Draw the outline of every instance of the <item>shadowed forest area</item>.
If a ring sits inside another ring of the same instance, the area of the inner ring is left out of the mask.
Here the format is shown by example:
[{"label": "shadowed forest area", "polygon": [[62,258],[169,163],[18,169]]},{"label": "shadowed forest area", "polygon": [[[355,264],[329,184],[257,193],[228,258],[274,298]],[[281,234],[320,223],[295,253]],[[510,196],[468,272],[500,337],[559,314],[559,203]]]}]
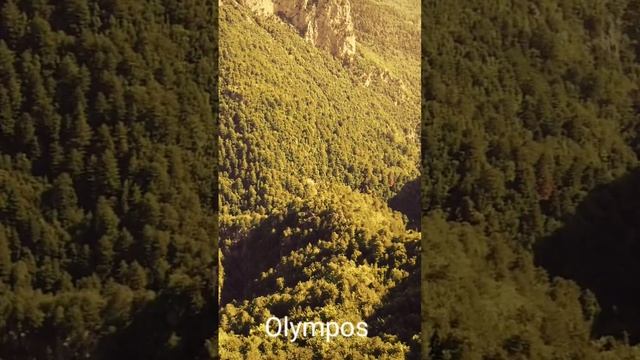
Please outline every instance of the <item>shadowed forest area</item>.
[{"label": "shadowed forest area", "polygon": [[212,358],[216,352],[216,214],[217,208],[215,112],[217,88],[216,5],[210,1],[170,1],[88,0],[46,1],[0,0],[0,359],[185,359]]},{"label": "shadowed forest area", "polygon": [[422,357],[433,359],[639,359],[638,341],[638,247],[638,167],[640,116],[638,20],[640,1],[549,0],[535,1],[424,1],[423,6],[422,250]]},{"label": "shadowed forest area", "polygon": [[573,280],[582,287],[592,291],[597,301],[592,310],[595,317],[592,331],[594,336],[612,335],[618,338],[627,338],[633,344],[640,342],[640,285],[637,280],[640,273],[640,206],[640,172],[635,170],[627,175],[610,183],[599,186],[580,203],[575,213],[568,217],[561,228],[557,230],[546,239],[541,240],[536,250],[536,263],[548,270],[551,275],[558,276]]}]

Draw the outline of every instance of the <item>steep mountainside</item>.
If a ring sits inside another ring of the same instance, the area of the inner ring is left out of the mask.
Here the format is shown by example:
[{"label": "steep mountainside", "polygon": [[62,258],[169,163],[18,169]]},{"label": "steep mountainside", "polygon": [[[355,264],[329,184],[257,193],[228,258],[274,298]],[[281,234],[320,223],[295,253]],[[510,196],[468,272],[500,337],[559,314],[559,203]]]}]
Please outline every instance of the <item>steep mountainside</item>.
[{"label": "steep mountainside", "polygon": [[402,186],[418,174],[418,142],[416,131],[419,119],[418,102],[406,100],[401,101],[376,91],[376,86],[365,86],[357,75],[347,69],[326,52],[317,51],[277,18],[255,17],[231,2],[222,13],[221,74],[221,165],[220,175],[223,212],[230,213],[246,210],[261,212],[285,204],[294,197],[303,195],[307,181],[343,183],[360,192],[370,193],[385,199],[398,192]]},{"label": "steep mountainside", "polygon": [[[382,34],[374,34],[354,20],[361,16],[349,1],[225,2],[221,9],[220,165],[221,203],[220,231],[223,270],[221,296],[221,357],[229,359],[284,355],[302,358],[345,358],[356,355],[400,359],[418,357],[419,342],[418,234],[408,228],[408,214],[415,225],[416,215],[398,206],[405,214],[392,210],[387,203],[405,193],[418,174],[419,91],[410,85],[410,71],[400,72],[395,62],[400,56],[413,59],[413,86],[419,81],[419,52],[398,48],[397,58],[385,58],[373,45],[383,49]],[[328,344],[318,338],[291,343],[284,339],[266,338],[263,327],[265,320],[270,316],[288,316],[291,321],[368,321],[370,337],[335,340]],[[360,4],[379,16],[386,8],[376,8],[374,1]],[[359,33],[368,35],[361,48],[351,46]],[[349,60],[345,62],[344,46],[348,46]]]}]

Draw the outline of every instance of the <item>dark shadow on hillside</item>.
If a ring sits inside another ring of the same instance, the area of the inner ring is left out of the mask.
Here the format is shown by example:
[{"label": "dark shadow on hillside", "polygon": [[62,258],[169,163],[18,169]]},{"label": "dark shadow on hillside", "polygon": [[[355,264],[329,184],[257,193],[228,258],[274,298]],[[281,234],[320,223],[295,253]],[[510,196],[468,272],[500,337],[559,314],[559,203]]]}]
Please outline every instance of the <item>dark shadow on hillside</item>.
[{"label": "dark shadow on hillside", "polygon": [[404,343],[410,346],[410,352],[405,359],[420,359],[421,300],[420,279],[420,269],[418,265],[407,278],[392,288],[382,301],[382,306],[373,313],[370,317],[365,320],[367,322],[370,336],[394,335]]},{"label": "dark shadow on hillside", "polygon": [[218,308],[213,293],[205,299],[206,302],[202,308],[194,309],[193,304],[193,295],[188,293],[164,293],[159,295],[137,312],[128,325],[116,333],[107,336],[100,342],[97,354],[106,354],[99,359],[204,359],[209,358],[205,352],[205,341],[214,337],[217,331]]},{"label": "dark shadow on hillside", "polygon": [[591,334],[595,337],[611,335],[622,340],[627,333],[630,343],[638,343],[640,339],[640,170],[635,170],[626,176],[592,191],[578,207],[575,214],[566,221],[563,227],[548,238],[541,241],[536,249],[536,263],[546,269],[551,276],[560,276],[577,282],[581,287],[589,289],[594,293],[600,305],[601,310],[594,323]]},{"label": "dark shadow on hillside", "polygon": [[[295,208],[280,218],[277,214],[262,221],[246,235],[228,245],[220,245],[224,255],[223,262],[225,277],[221,295],[221,304],[224,305],[234,300],[244,300],[276,291],[276,284],[259,281],[260,274],[278,265],[282,259],[294,251],[310,244],[314,244],[321,239],[330,239],[331,232],[325,229],[311,229],[303,238],[286,239],[283,234],[288,227],[299,227],[298,212]],[[227,230],[221,227],[221,233]],[[228,237],[229,233],[221,236]],[[295,274],[290,274],[294,278]]]},{"label": "dark shadow on hillside", "polygon": [[408,220],[408,228],[418,231],[420,230],[421,214],[421,199],[420,194],[421,178],[417,177],[403,185],[403,186],[397,194],[388,201],[388,206],[394,210],[400,212],[406,216]]}]

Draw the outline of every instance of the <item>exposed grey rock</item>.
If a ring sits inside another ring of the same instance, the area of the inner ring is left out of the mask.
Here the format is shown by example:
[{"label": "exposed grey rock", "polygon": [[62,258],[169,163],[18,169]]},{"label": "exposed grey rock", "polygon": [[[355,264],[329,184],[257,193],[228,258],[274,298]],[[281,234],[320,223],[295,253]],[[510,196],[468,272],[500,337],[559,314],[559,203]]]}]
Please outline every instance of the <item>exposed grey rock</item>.
[{"label": "exposed grey rock", "polygon": [[356,41],[353,21],[351,15],[351,4],[349,0],[240,0],[241,3],[259,14],[268,16],[274,14],[291,24],[308,41],[317,47],[326,50],[336,57],[349,62],[355,54],[356,48]]}]

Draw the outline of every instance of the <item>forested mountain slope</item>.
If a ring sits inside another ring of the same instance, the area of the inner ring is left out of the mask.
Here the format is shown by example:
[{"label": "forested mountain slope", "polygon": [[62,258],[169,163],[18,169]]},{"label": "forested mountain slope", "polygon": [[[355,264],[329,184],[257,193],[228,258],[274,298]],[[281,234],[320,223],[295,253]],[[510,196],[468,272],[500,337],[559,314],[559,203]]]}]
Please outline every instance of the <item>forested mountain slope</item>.
[{"label": "forested mountain slope", "polygon": [[[420,67],[420,59],[418,55],[420,51],[420,2],[416,0],[389,0],[383,1],[361,0],[352,0],[352,6],[354,29],[357,40],[357,51],[360,57],[360,63],[373,66],[373,71],[369,72],[375,82],[376,75],[382,78],[388,76],[402,81],[401,86],[391,88],[390,90],[409,90],[403,92],[408,96],[415,97],[420,86],[420,71],[415,70]],[[383,69],[381,73],[375,71],[376,66]],[[383,87],[376,91],[384,92]],[[420,101],[418,97],[411,101]]]},{"label": "forested mountain slope", "polygon": [[208,353],[206,343],[216,331],[215,275],[215,139],[213,113],[216,84],[215,12],[211,1],[24,1],[0,0],[0,359],[110,359],[114,358],[177,359],[205,357]]},{"label": "forested mountain slope", "polygon": [[[623,253],[637,254],[637,239],[630,235],[640,219],[622,205],[634,197],[616,194],[621,210],[614,210],[604,201],[596,203],[600,210],[593,210],[592,192],[631,173],[638,164],[638,104],[637,1],[520,1],[488,2],[462,1],[423,1],[423,90],[424,104],[422,142],[423,160],[423,319],[424,353],[434,359],[447,358],[638,358],[638,351],[624,344],[626,338],[636,342],[636,327],[615,312],[622,311],[628,316],[636,313],[628,297],[634,266],[631,258]],[[576,232],[574,225],[586,217],[602,226],[598,240],[591,240],[586,232]],[[616,248],[599,256],[591,250],[596,243],[603,248]],[[611,215],[616,221],[602,219],[604,212],[623,215]]]},{"label": "forested mountain slope", "polygon": [[[386,44],[393,41],[391,35],[375,32],[370,22],[389,13],[397,29],[404,20],[390,11],[397,8],[390,2],[383,7],[374,1],[345,2],[326,0],[318,2],[318,8],[298,10],[324,17],[321,10],[350,5],[356,37],[356,53],[347,61],[311,39],[288,21],[297,14],[288,8],[287,16],[250,10],[252,2],[226,2],[221,6],[220,109],[220,173],[221,205],[220,228],[222,260],[220,357],[227,359],[272,357],[325,358],[415,358],[419,357],[418,234],[408,228],[408,216],[390,209],[388,203],[419,175],[419,150],[417,133],[419,122],[419,23],[408,34],[411,44]],[[282,338],[266,338],[263,325],[269,316],[287,317],[292,321],[368,321],[370,337],[338,339],[327,343],[321,338],[299,340],[294,343]],[[417,21],[418,4],[414,2],[413,19]],[[311,16],[310,27],[322,24]],[[402,68],[401,59],[412,60]],[[389,57],[379,49],[395,54]],[[277,6],[289,6],[282,0]]]},{"label": "forested mountain slope", "polygon": [[388,198],[410,179],[418,175],[418,141],[416,130],[419,121],[417,99],[396,103],[393,98],[364,85],[362,81],[328,53],[315,49],[282,22],[272,17],[253,16],[243,7],[232,2],[223,6],[221,14],[221,99],[220,108],[221,164],[220,176],[223,213],[232,213],[245,210],[261,212],[285,204],[297,195],[301,195],[307,180],[345,183],[355,190]]}]

